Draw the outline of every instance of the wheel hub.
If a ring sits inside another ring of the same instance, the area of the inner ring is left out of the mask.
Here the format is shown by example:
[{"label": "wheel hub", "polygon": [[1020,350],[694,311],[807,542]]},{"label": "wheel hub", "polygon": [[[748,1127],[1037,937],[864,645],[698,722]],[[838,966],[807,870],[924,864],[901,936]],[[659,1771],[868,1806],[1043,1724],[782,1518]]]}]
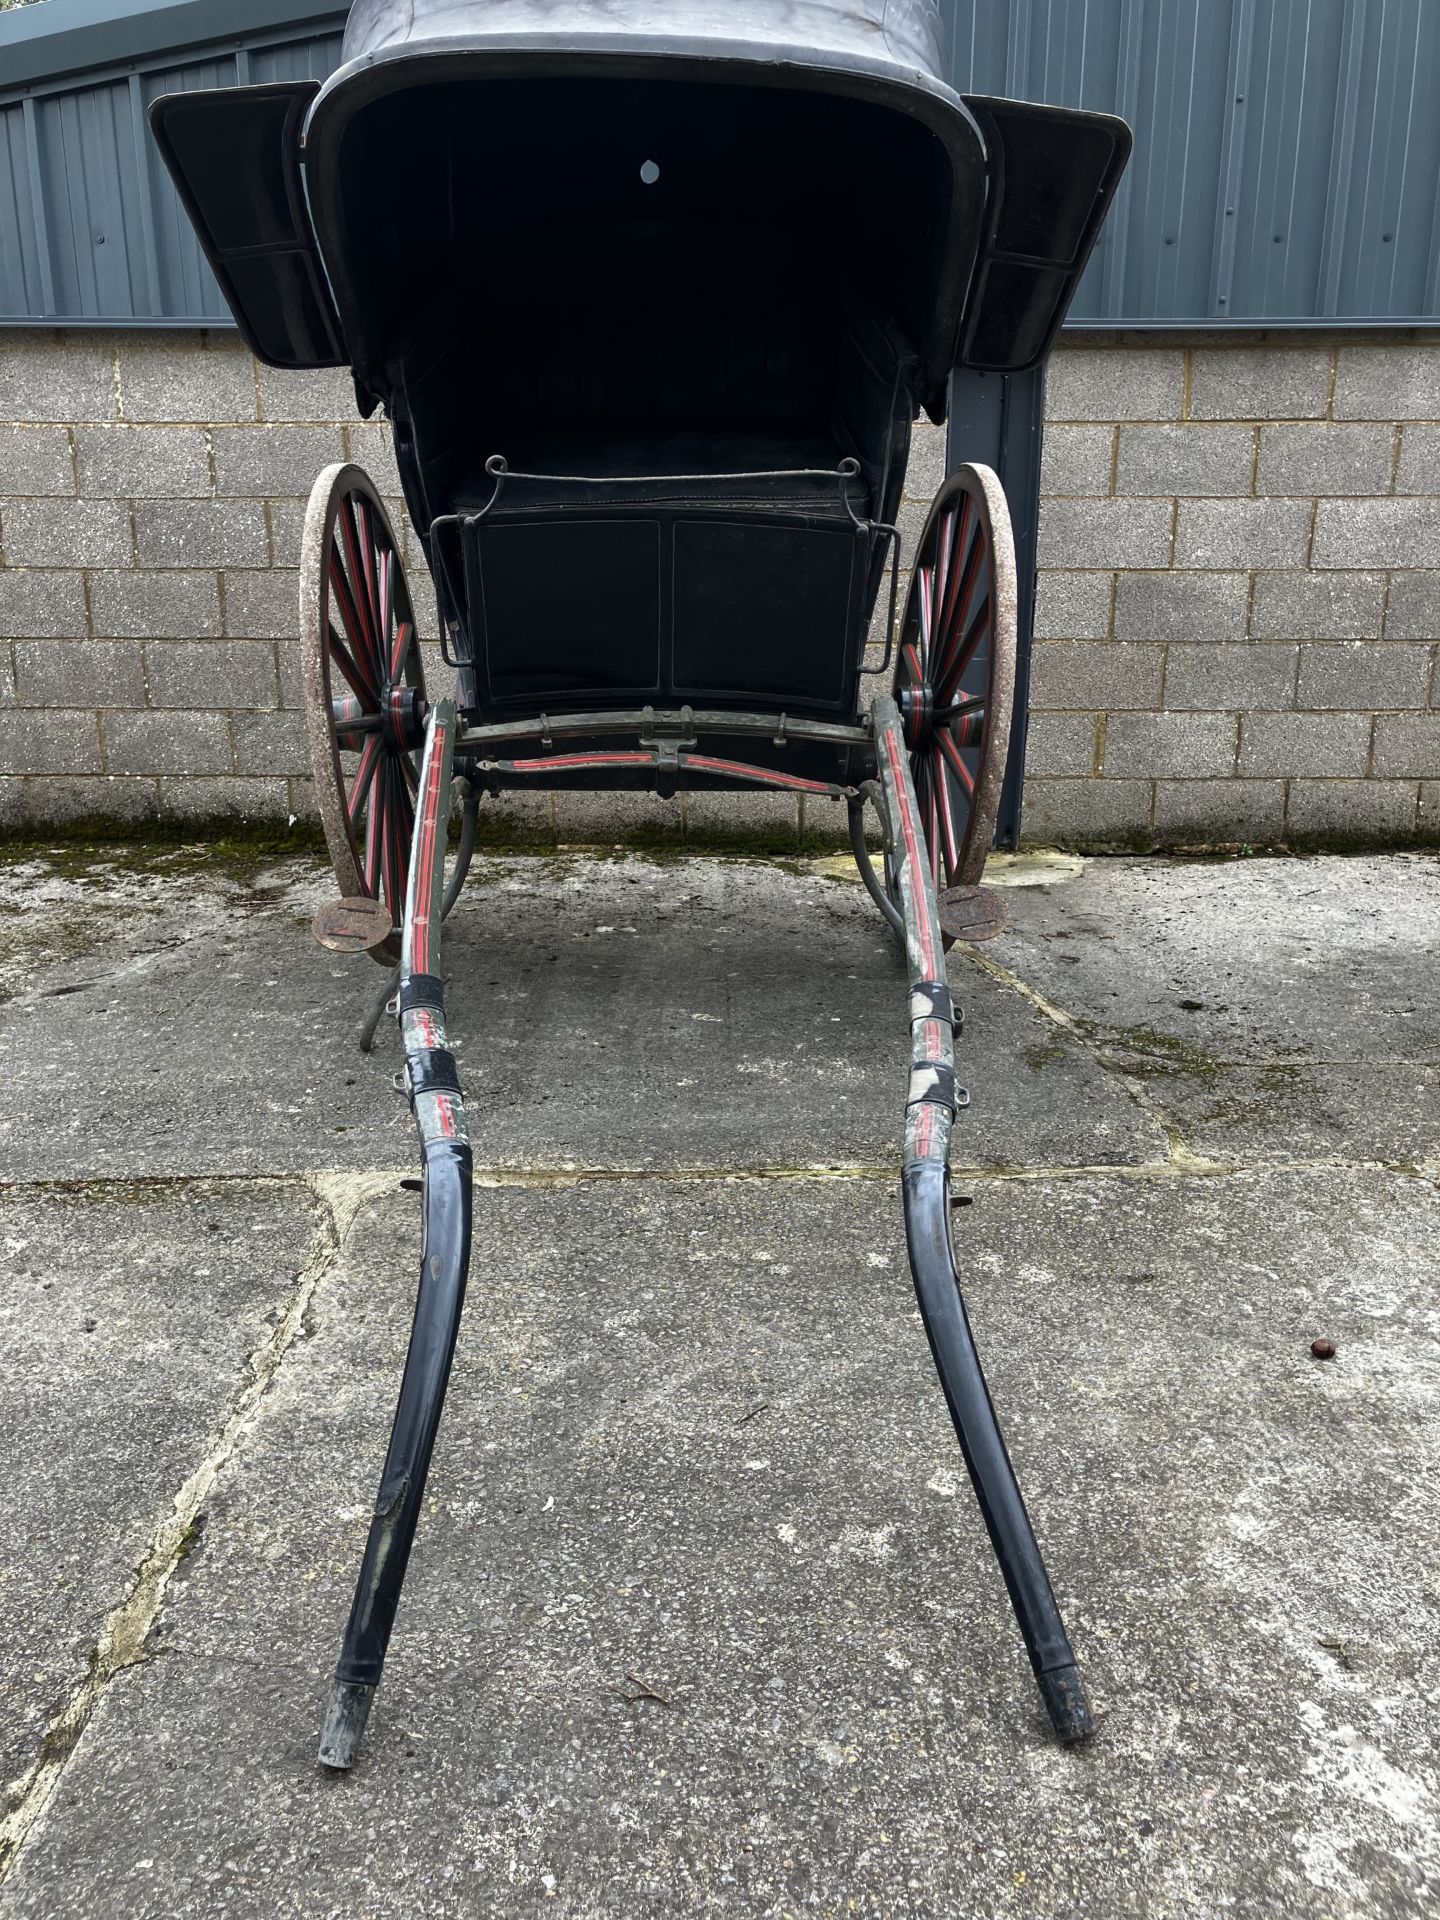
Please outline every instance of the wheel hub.
[{"label": "wheel hub", "polygon": [[923,751],[934,733],[934,697],[932,688],[928,684],[920,683],[903,688],[900,692],[898,702],[906,745],[913,752]]},{"label": "wheel hub", "polygon": [[423,744],[428,714],[428,703],[417,689],[403,683],[388,688],[382,701],[382,735],[387,746],[396,751],[411,753]]}]

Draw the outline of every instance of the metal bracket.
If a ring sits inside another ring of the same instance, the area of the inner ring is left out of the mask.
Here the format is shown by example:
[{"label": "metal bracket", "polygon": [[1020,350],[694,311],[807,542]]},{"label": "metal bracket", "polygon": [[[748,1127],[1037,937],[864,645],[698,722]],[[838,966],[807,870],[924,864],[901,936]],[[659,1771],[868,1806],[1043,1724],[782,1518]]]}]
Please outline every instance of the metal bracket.
[{"label": "metal bracket", "polygon": [[692,707],[686,703],[674,714],[658,713],[653,706],[647,705],[641,711],[641,724],[638,743],[641,748],[654,748],[662,765],[671,766],[678,764],[671,757],[680,751],[692,749],[698,744]]}]

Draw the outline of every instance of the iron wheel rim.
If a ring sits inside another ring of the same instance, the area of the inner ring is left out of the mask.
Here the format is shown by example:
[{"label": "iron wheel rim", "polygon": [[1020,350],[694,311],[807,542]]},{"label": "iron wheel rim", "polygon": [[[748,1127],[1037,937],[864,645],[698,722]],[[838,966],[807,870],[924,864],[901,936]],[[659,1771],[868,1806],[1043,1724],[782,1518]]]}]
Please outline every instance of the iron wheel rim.
[{"label": "iron wheel rim", "polygon": [[1016,636],[1016,567],[1008,508],[998,477],[989,468],[967,464],[948,477],[937,493],[919,539],[899,633],[893,692],[902,717],[936,891],[979,884],[993,839],[1008,750],[1013,702]]},{"label": "iron wheel rim", "polygon": [[[372,483],[360,468],[337,463],[318,476],[307,511],[300,568],[300,605],[308,735],[316,801],[340,895],[380,899],[390,913],[392,930],[402,925],[425,708],[424,670],[414,610],[393,525]],[[400,942],[394,932],[369,952],[384,965],[397,960]]]}]

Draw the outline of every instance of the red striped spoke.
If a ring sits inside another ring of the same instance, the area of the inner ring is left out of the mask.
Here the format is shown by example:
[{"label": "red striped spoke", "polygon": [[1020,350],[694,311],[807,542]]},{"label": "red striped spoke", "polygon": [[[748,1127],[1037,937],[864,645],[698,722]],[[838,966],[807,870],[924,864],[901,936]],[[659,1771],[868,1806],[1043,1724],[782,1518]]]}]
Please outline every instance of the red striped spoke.
[{"label": "red striped spoke", "polygon": [[939,822],[946,873],[947,884],[954,885],[960,869],[959,837],[953,810],[950,778],[943,763],[937,764],[934,781],[938,799]]},{"label": "red striped spoke", "polygon": [[[410,788],[402,778],[396,777],[395,788],[397,820],[402,837],[402,845],[408,849],[413,833],[415,818],[415,810]],[[409,756],[401,755],[397,761],[400,769],[410,769]]]},{"label": "red striped spoke", "polygon": [[[332,548],[329,558],[330,586],[349,637],[351,650],[344,655],[349,664],[362,678],[364,689],[364,696],[377,706],[383,677],[377,670],[367,630],[355,601],[338,552]],[[340,641],[332,625],[330,631],[337,645]]]},{"label": "red striped spoke", "polygon": [[957,776],[967,798],[974,796],[976,783],[974,775],[964,759],[959,746],[950,730],[942,729],[937,734],[941,754]]},{"label": "red striped spoke", "polygon": [[903,657],[910,670],[913,682],[916,686],[923,684],[924,676],[920,653],[913,641],[905,643],[902,652]]},{"label": "red striped spoke", "polygon": [[940,616],[945,604],[952,554],[952,536],[955,520],[955,510],[953,506],[943,514],[938,532],[933,580],[932,613],[932,632],[940,631]]},{"label": "red striped spoke", "polygon": [[374,620],[374,604],[352,498],[347,496],[341,503],[338,522],[345,565],[332,570],[337,577],[336,585],[355,646],[357,657],[365,662],[378,688],[384,681],[384,658]]},{"label": "red striped spoke", "polygon": [[946,611],[942,642],[933,678],[937,689],[946,681],[953,668],[955,651],[963,624],[968,618],[983,576],[984,598],[988,604],[989,588],[986,542],[977,517],[975,523],[975,535],[964,568],[957,571],[956,578],[959,584]]},{"label": "red striped spoke", "polygon": [[419,787],[419,779],[410,754],[401,754],[400,759],[400,764],[410,795],[418,795]]},{"label": "red striped spoke", "polygon": [[391,654],[390,671],[391,682],[398,682],[402,679],[406,658],[409,651],[414,629],[410,621],[400,621]]},{"label": "red striped spoke", "polygon": [[935,795],[935,789],[943,777],[932,759],[925,769],[925,844],[929,849],[929,876],[935,883],[937,894],[941,883],[941,809]]},{"label": "red striped spoke", "polygon": [[393,555],[386,549],[379,554],[378,591],[378,618],[377,627],[383,655],[389,662],[393,619]]},{"label": "red striped spoke", "polygon": [[983,548],[983,533],[979,519],[968,496],[963,503],[954,545],[957,561],[950,576],[949,589],[942,611],[944,621],[947,625],[954,616],[957,601],[966,587],[967,577],[973,562],[977,546]]},{"label": "red striped spoke", "polygon": [[382,819],[383,844],[382,848],[384,896],[394,923],[398,914],[403,914],[403,901],[401,890],[397,827],[394,803],[394,788],[396,776],[392,765],[388,761],[383,772]]},{"label": "red striped spoke", "polygon": [[395,923],[400,926],[403,922],[408,884],[409,860],[414,824],[414,808],[397,767],[392,773],[392,793],[391,820],[395,846],[395,860],[397,893],[393,904]]},{"label": "red striped spoke", "polygon": [[356,500],[354,511],[359,533],[363,588],[367,601],[377,658],[383,666],[388,635],[382,623],[379,587],[377,576],[377,548],[372,528],[369,504],[362,497]]},{"label": "red striped spoke", "polygon": [[378,697],[361,668],[332,625],[327,622],[328,651],[330,659],[339,669],[342,676],[350,686],[367,714],[374,714],[378,709]]},{"label": "red striped spoke", "polygon": [[919,669],[916,676],[918,681],[923,681],[931,649],[931,620],[930,587],[932,576],[931,570],[922,568],[920,572],[920,585],[917,598],[919,622],[919,646],[918,651]]},{"label": "red striped spoke", "polygon": [[991,631],[991,598],[987,579],[984,594],[978,605],[951,667],[936,686],[937,703],[948,706],[959,686],[961,681],[981,642]]},{"label": "red striped spoke", "polygon": [[365,805],[382,759],[382,749],[378,737],[372,735],[365,744],[346,804],[348,824],[352,833],[356,830],[361,812]]},{"label": "red striped spoke", "polygon": [[376,776],[372,780],[372,790],[366,815],[366,826],[363,865],[363,878],[365,890],[371,897],[378,898],[380,893],[381,871],[384,760],[382,756],[377,766]]}]

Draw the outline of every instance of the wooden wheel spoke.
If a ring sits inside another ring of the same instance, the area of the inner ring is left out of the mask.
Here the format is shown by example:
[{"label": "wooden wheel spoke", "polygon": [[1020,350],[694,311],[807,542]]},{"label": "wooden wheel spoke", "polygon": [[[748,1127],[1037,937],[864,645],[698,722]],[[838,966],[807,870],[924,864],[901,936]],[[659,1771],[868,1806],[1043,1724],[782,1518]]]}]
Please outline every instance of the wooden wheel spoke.
[{"label": "wooden wheel spoke", "polygon": [[927,596],[931,602],[931,632],[937,635],[941,630],[941,617],[944,606],[952,556],[952,536],[955,523],[955,510],[953,505],[942,517],[938,531],[932,578],[932,590]]},{"label": "wooden wheel spoke", "polygon": [[343,568],[336,562],[331,570],[344,609],[355,623],[350,628],[357,655],[365,660],[378,690],[383,685],[385,662],[374,620],[374,606],[353,498],[348,495],[342,500],[337,523],[344,556]]},{"label": "wooden wheel spoke", "polygon": [[363,879],[366,892],[372,897],[378,898],[380,893],[383,825],[383,795],[381,784],[383,777],[383,757],[377,761],[377,777],[371,781],[374,788],[366,814],[366,826],[363,865]]},{"label": "wooden wheel spoke", "polygon": [[938,797],[940,829],[947,885],[954,885],[960,870],[960,837],[957,830],[952,801],[952,782],[944,761],[937,758],[934,782]]},{"label": "wooden wheel spoke", "polygon": [[964,636],[953,663],[937,684],[936,697],[938,703],[947,705],[953,697],[980,643],[990,631],[991,605],[988,584],[985,593]]},{"label": "wooden wheel spoke", "polygon": [[958,778],[962,791],[967,798],[973,797],[975,790],[975,776],[967,764],[953,735],[948,729],[941,729],[937,735],[940,751],[945,761]]},{"label": "wooden wheel spoke", "polygon": [[923,684],[923,670],[920,653],[913,641],[906,643],[902,649],[902,657],[911,674],[912,683],[918,686]]},{"label": "wooden wheel spoke", "polygon": [[411,621],[400,621],[391,655],[390,670],[390,682],[397,684],[401,681],[414,630]]},{"label": "wooden wheel spoke", "polygon": [[925,816],[926,834],[932,881],[938,892],[940,886],[941,856],[938,803],[935,791],[940,769],[927,763],[926,782]]},{"label": "wooden wheel spoke", "polygon": [[383,674],[387,650],[388,635],[382,624],[381,618],[379,586],[377,576],[377,551],[368,503],[362,498],[355,501],[354,512],[359,531],[363,591],[367,599],[376,654]]},{"label": "wooden wheel spoke", "polygon": [[971,560],[980,530],[980,522],[969,496],[964,496],[958,518],[953,513],[950,519],[949,563],[946,572],[946,590],[943,596],[937,596],[935,621],[937,636],[942,636],[953,613],[956,596]]},{"label": "wooden wheel spoke", "polygon": [[418,797],[418,775],[411,756],[403,753],[400,757],[400,764],[410,795]]},{"label": "wooden wheel spoke", "polygon": [[378,708],[383,675],[378,671],[366,627],[358,608],[338,552],[332,549],[328,566],[330,586],[350,641],[350,647],[341,659],[342,643],[332,624],[329,629],[334,656],[348,679],[352,670],[363,679],[363,696],[373,706]]},{"label": "wooden wheel spoke", "polygon": [[413,772],[408,755],[398,754],[393,763],[395,776],[394,785],[401,821],[404,828],[407,848],[410,834],[413,829],[415,816],[409,783],[400,776],[408,769]]},{"label": "wooden wheel spoke", "polygon": [[395,842],[393,811],[393,765],[387,757],[379,775],[377,802],[381,820],[381,885],[379,893],[389,907],[394,922],[396,893]]},{"label": "wooden wheel spoke", "polygon": [[389,667],[391,659],[391,638],[393,618],[393,555],[387,549],[380,551],[378,566],[378,610],[377,627],[383,655]]},{"label": "wooden wheel spoke", "polygon": [[358,662],[332,625],[327,624],[327,646],[331,661],[336,665],[367,713],[371,715],[378,713],[378,697]]},{"label": "wooden wheel spoke", "polygon": [[970,571],[974,564],[977,549],[983,552],[984,544],[983,524],[972,503],[967,496],[954,544],[954,561],[949,578],[949,589],[943,606],[940,610],[942,620],[946,625],[953,618],[957,602],[967,585]]},{"label": "wooden wheel spoke", "polygon": [[930,571],[922,568],[919,575],[919,589],[917,598],[919,647],[918,651],[919,669],[916,679],[923,682],[931,646]]},{"label": "wooden wheel spoke", "polygon": [[346,803],[347,820],[352,833],[356,830],[361,812],[365,805],[382,756],[381,744],[378,737],[372,736],[366,741]]},{"label": "wooden wheel spoke", "polygon": [[402,925],[405,909],[405,899],[410,838],[404,821],[408,810],[413,825],[413,812],[396,764],[392,759],[387,765],[388,792],[387,809],[387,838],[390,878],[387,888],[387,897],[395,925]]},{"label": "wooden wheel spoke", "polygon": [[975,515],[975,534],[965,566],[957,571],[956,579],[958,584],[948,605],[933,678],[937,688],[945,681],[953,667],[953,658],[958,639],[984,575],[984,601],[988,604],[989,588],[986,544],[980,519]]}]

